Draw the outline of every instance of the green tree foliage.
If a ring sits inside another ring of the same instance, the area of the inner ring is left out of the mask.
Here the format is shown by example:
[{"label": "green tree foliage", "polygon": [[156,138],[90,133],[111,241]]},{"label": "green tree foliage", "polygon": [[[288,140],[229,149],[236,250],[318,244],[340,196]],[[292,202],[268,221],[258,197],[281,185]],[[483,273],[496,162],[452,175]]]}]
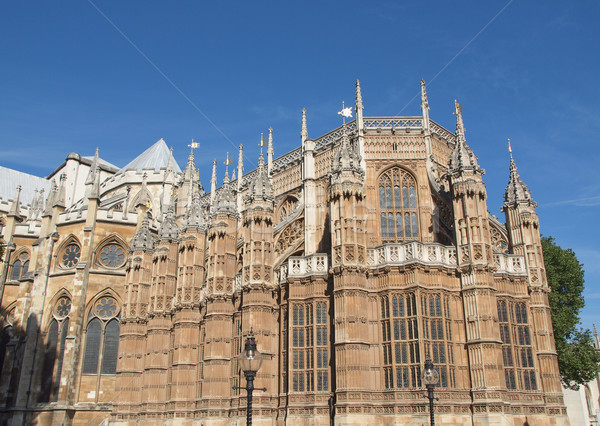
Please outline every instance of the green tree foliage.
[{"label": "green tree foliage", "polygon": [[579,314],[585,303],[583,295],[584,285],[584,273],[583,266],[578,260],[574,252],[570,249],[564,249],[557,245],[552,237],[542,237],[544,260],[548,282],[551,289],[549,300],[559,365],[562,381],[565,386],[577,390],[579,386],[593,379],[600,370],[600,353],[592,345],[592,336],[590,330],[581,328]]}]

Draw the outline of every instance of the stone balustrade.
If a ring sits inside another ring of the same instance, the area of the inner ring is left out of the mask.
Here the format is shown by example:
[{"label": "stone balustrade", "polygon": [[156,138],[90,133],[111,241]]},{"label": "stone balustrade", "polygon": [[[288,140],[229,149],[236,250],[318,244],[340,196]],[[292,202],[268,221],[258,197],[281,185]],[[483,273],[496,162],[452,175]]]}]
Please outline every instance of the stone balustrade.
[{"label": "stone balustrade", "polygon": [[[303,256],[293,256],[288,259],[287,268],[287,277],[291,277],[298,278],[306,276],[319,275],[328,275],[328,254],[318,253],[313,255]],[[284,268],[282,266],[280,274],[280,283],[283,275]]]},{"label": "stone balustrade", "polygon": [[494,263],[496,267],[496,273],[512,274],[517,275],[521,275],[526,276],[527,274],[524,257],[521,255],[508,254],[498,253],[494,253]]}]

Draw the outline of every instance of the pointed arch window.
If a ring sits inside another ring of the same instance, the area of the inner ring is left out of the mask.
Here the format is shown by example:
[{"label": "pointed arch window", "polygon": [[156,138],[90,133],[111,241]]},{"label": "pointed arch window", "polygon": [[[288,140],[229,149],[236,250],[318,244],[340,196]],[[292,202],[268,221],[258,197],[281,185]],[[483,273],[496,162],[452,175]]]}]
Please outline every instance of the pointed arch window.
[{"label": "pointed arch window", "polygon": [[11,280],[21,280],[28,271],[29,265],[29,252],[24,251],[16,256],[16,260],[14,260],[10,277]]},{"label": "pointed arch window", "polygon": [[119,321],[119,315],[120,309],[116,300],[110,296],[104,296],[96,301],[88,316],[82,373],[91,375],[106,374],[115,374],[117,365],[118,349],[120,328]]},{"label": "pointed arch window", "polygon": [[66,339],[69,326],[69,316],[71,309],[71,299],[67,296],[62,296],[55,302],[52,312],[52,318],[47,332],[41,383],[38,402],[44,402],[57,401],[58,396],[64,356]]},{"label": "pointed arch window", "polygon": [[413,176],[408,172],[400,168],[396,167],[388,170],[381,175],[379,182],[380,222],[381,237],[384,242],[395,241],[402,241],[416,239],[419,237],[416,182]]}]

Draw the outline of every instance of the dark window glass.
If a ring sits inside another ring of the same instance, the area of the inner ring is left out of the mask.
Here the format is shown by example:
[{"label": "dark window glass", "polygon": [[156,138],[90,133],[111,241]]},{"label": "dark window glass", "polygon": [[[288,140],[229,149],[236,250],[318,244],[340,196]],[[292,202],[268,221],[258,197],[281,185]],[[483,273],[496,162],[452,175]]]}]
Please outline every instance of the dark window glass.
[{"label": "dark window glass", "polygon": [[84,374],[98,374],[98,365],[102,335],[102,326],[101,321],[97,318],[93,318],[88,324],[86,336],[85,348],[82,372]]},{"label": "dark window glass", "polygon": [[120,327],[117,320],[113,318],[106,326],[105,331],[102,364],[101,374],[115,374],[117,365]]}]

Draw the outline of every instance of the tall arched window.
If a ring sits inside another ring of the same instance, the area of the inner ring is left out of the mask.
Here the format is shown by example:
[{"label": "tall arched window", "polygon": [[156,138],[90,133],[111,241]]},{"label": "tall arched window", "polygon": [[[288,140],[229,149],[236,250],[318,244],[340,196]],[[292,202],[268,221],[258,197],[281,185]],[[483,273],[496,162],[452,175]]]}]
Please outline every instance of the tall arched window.
[{"label": "tall arched window", "polygon": [[116,372],[120,328],[118,319],[120,310],[117,302],[112,296],[104,296],[96,301],[88,316],[84,356],[82,373],[94,375],[101,374],[115,374]]},{"label": "tall arched window", "polygon": [[71,300],[68,296],[63,296],[58,299],[53,308],[51,321],[47,332],[42,375],[42,379],[38,401],[43,402],[57,401],[60,383],[66,341],[69,325],[69,316],[71,308]]},{"label": "tall arched window", "polygon": [[29,254],[25,251],[20,253],[19,253],[13,263],[10,279],[13,280],[18,280],[22,278],[28,271],[29,265]]},{"label": "tall arched window", "polygon": [[416,182],[412,175],[403,169],[397,167],[388,170],[382,174],[379,180],[380,222],[382,241],[401,241],[417,239],[419,234],[418,225],[417,205]]}]

